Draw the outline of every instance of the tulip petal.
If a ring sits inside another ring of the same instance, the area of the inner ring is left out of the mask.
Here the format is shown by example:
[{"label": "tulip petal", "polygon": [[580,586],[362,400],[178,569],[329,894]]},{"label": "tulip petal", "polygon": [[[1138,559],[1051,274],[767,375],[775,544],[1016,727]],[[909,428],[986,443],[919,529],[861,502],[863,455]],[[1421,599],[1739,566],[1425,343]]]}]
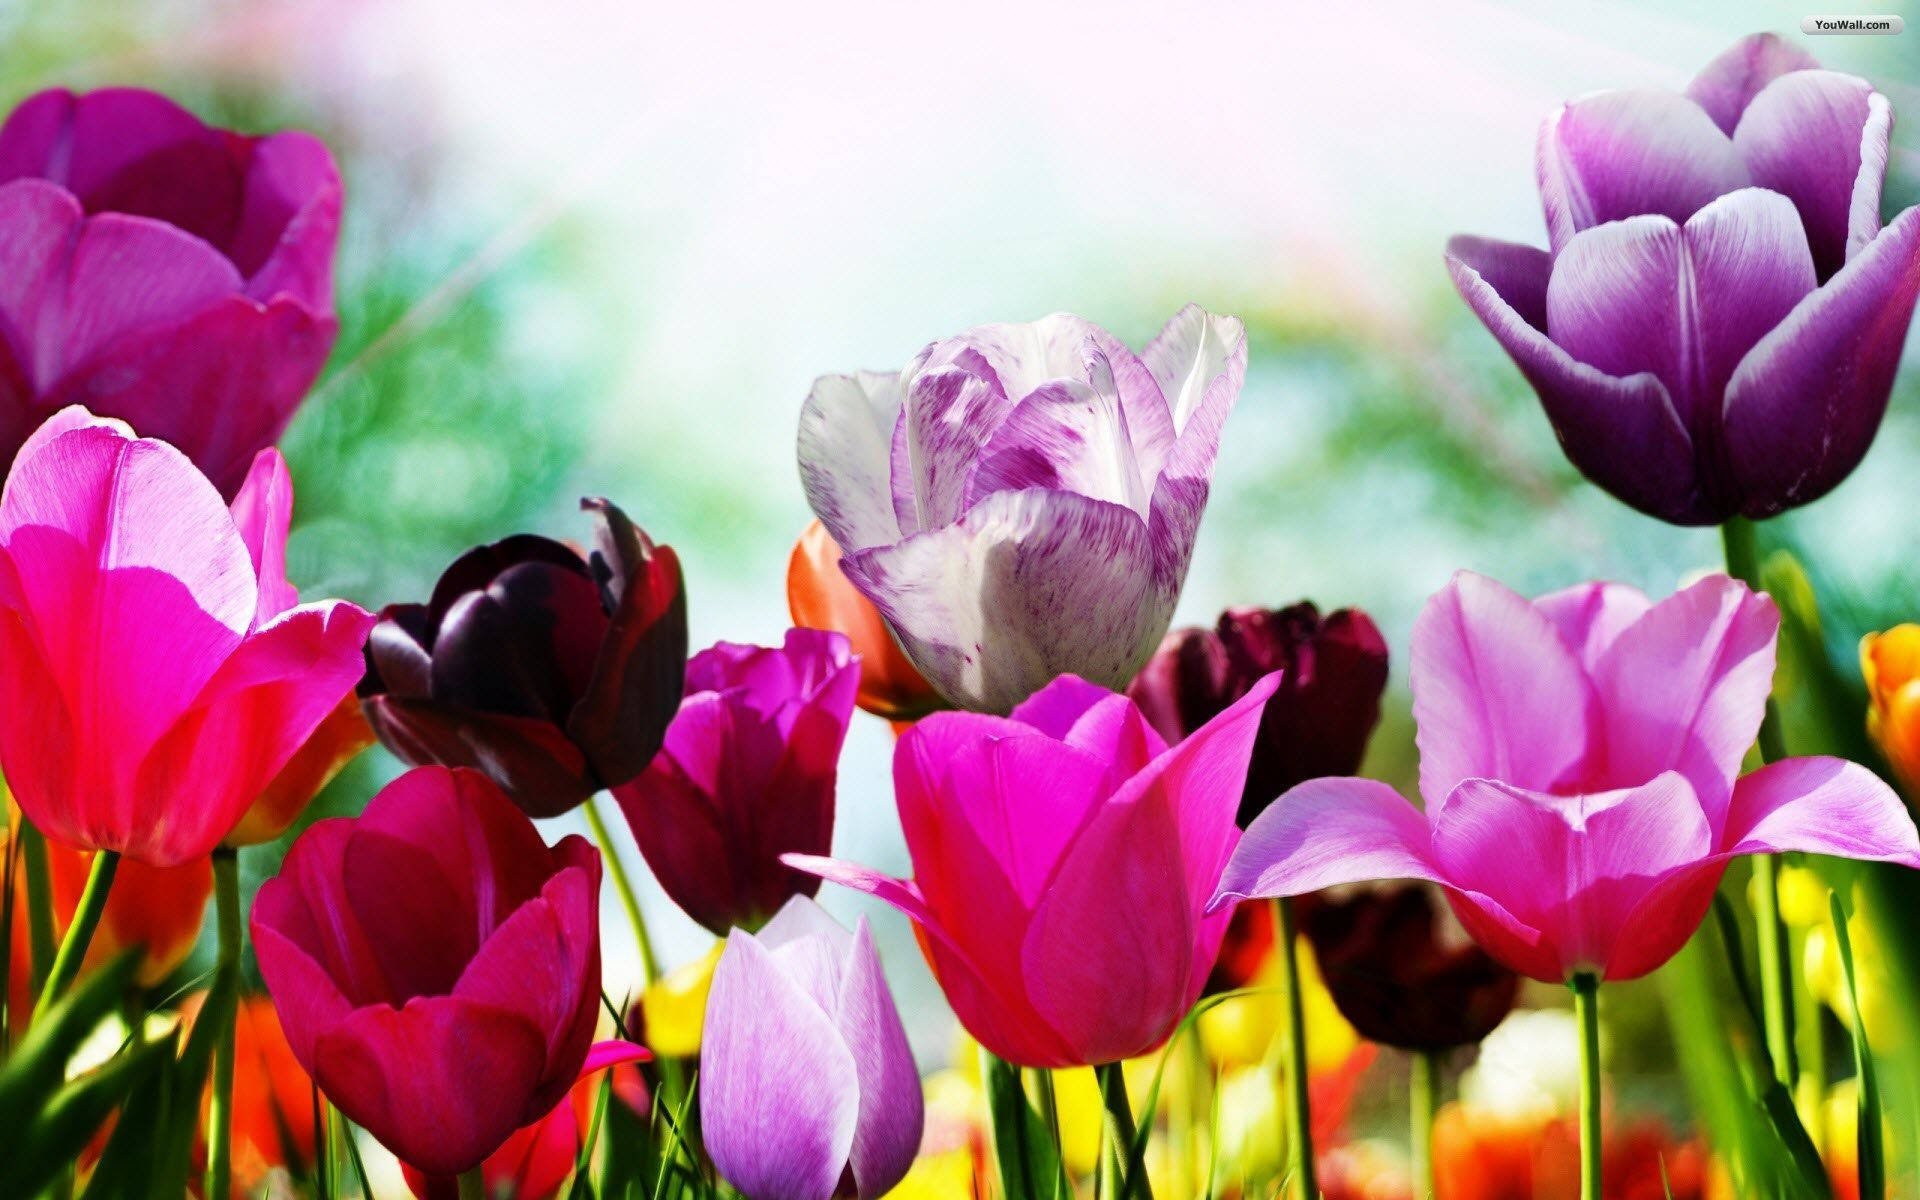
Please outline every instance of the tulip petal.
[{"label": "tulip petal", "polygon": [[1413,627],[1409,672],[1420,757],[1420,790],[1430,808],[1444,800],[1464,778],[1506,779],[1519,786],[1548,789],[1580,769],[1591,750],[1588,732],[1593,715],[1592,688],[1573,652],[1547,617],[1528,601],[1493,580],[1462,571],[1424,606]]},{"label": "tulip petal", "polygon": [[1108,765],[1110,785],[1113,789],[1140,771],[1167,749],[1167,744],[1131,699],[1071,675],[1063,675],[1014,709],[1012,719],[1088,753]]},{"label": "tulip petal", "polygon": [[[564,724],[568,736],[582,749],[602,786],[621,784],[637,776],[656,755],[683,694],[688,642],[685,587],[677,556],[669,546],[652,546],[634,529],[634,540],[645,545],[638,562],[624,570],[612,560],[633,557],[631,552],[613,555],[597,549],[591,565],[596,574],[624,579],[586,689]],[[632,527],[621,517],[603,528]]]},{"label": "tulip petal", "polygon": [[1674,92],[1645,90],[1605,92],[1572,102],[1549,116],[1540,128],[1536,150],[1536,174],[1552,248],[1556,255],[1581,231],[1639,215],[1656,214],[1682,224],[1709,201],[1749,184],[1748,171],[1731,141],[1700,106]]},{"label": "tulip petal", "polygon": [[1559,631],[1562,639],[1575,654],[1590,676],[1606,651],[1623,631],[1644,615],[1653,603],[1644,593],[1628,585],[1609,582],[1590,582],[1535,598],[1533,604]]},{"label": "tulip petal", "polygon": [[903,1178],[918,1153],[925,1119],[919,1076],[908,1039],[882,969],[868,924],[863,917],[857,926],[833,1017],[854,1061],[859,1080],[859,1115],[848,1160],[861,1198],[875,1198],[887,1194]]},{"label": "tulip petal", "polygon": [[599,784],[578,748],[560,729],[545,721],[485,714],[391,695],[377,695],[363,699],[363,709],[384,745],[404,762],[417,767],[442,765],[473,768],[484,772],[511,795],[515,804],[532,817],[554,817],[572,810],[599,790]]},{"label": "tulip petal", "polygon": [[828,1013],[795,986],[776,965],[769,951],[748,935],[735,930],[715,971],[709,994],[699,1082],[702,1130],[707,1148],[720,1174],[745,1196],[778,1200],[830,1200],[847,1165],[859,1120],[860,1084],[857,1062]]},{"label": "tulip petal", "polygon": [[329,1025],[351,1008],[384,1000],[386,983],[355,912],[336,889],[354,822],[343,817],[318,821],[293,842],[278,874],[261,883],[251,910],[251,923],[264,975],[273,991],[289,1035],[299,1045],[316,1029]]},{"label": "tulip petal", "polygon": [[1731,855],[1796,851],[1920,867],[1920,837],[1916,837],[1913,821],[1895,793],[1865,766],[1830,757],[1790,758],[1764,767],[1741,778],[1735,787],[1724,839]]},{"label": "tulip petal", "polygon": [[1827,279],[1880,231],[1880,207],[1893,115],[1887,99],[1859,77],[1823,70],[1799,70],[1773,81],[1752,100],[1732,137],[1756,184],[1787,196],[1797,207],[1820,279]]},{"label": "tulip petal", "polygon": [[1132,510],[1070,493],[1030,490],[989,495],[951,526],[914,535],[894,545],[863,550],[843,559],[843,571],[880,610],[919,671],[959,708],[1003,713],[1061,674],[1072,671],[1106,687],[1122,687],[1154,649],[1170,618],[1179,580],[1161,578],[1156,568],[1157,549],[1146,525]]},{"label": "tulip petal", "polygon": [[1457,288],[1534,388],[1570,460],[1587,477],[1628,504],[1663,519],[1697,523],[1721,520],[1726,515],[1704,496],[1695,466],[1691,437],[1663,383],[1650,372],[1619,379],[1576,360],[1546,337],[1546,298],[1552,261],[1545,252],[1479,238],[1456,237],[1449,243],[1447,263]]},{"label": "tulip petal", "polygon": [[635,1063],[653,1061],[654,1055],[647,1047],[619,1039],[609,1039],[593,1043],[581,1067],[580,1075],[584,1077],[624,1063]]},{"label": "tulip petal", "polygon": [[1238,318],[1210,313],[1190,302],[1171,318],[1139,356],[1148,369],[1170,413],[1174,432],[1183,433],[1195,413],[1210,405],[1209,398],[1224,376],[1233,377],[1235,360],[1244,364],[1246,351],[1244,327]]},{"label": "tulip petal", "polygon": [[[1017,403],[968,464],[963,501],[967,507],[993,492],[1039,488],[1068,491],[1126,506],[1145,517],[1149,494],[1117,393],[1075,380],[1058,380],[1042,385]],[[944,510],[923,505],[921,511],[942,524],[952,519]]]},{"label": "tulip petal", "polygon": [[1225,869],[1210,907],[1216,914],[1232,902],[1251,898],[1299,895],[1335,885],[1393,879],[1416,879],[1447,883],[1432,859],[1429,824],[1421,812],[1386,784],[1368,779],[1336,777],[1310,780],[1291,789],[1256,818],[1242,836]]},{"label": "tulip petal", "polygon": [[1817,291],[1805,298],[1745,356],[1728,385],[1724,419],[1728,460],[1747,515],[1758,519],[1819,498],[1843,480],[1865,455],[1884,411],[1920,288],[1920,206],[1903,212]]},{"label": "tulip petal", "polygon": [[860,372],[852,375],[824,376],[816,380],[800,415],[798,455],[802,483],[810,506],[844,551],[850,552],[896,541],[906,532],[895,512],[892,481],[894,432],[902,408],[899,373]]},{"label": "tulip petal", "polygon": [[1743,38],[1708,64],[1687,87],[1686,95],[1702,107],[1722,131],[1732,137],[1748,104],[1767,85],[1788,72],[1819,68],[1818,60],[1798,46],[1774,33],[1759,33]]},{"label": "tulip petal", "polygon": [[301,131],[282,131],[254,142],[248,163],[240,218],[226,249],[241,274],[247,277],[247,295],[264,302],[285,293],[313,311],[330,311],[333,305],[332,260],[342,204],[342,188],[337,166],[323,141]]},{"label": "tulip petal", "polygon": [[293,488],[287,464],[278,450],[271,446],[259,452],[230,508],[236,528],[247,547],[258,581],[258,599],[254,624],[260,626],[298,603],[297,591],[286,577],[286,543],[291,523]]},{"label": "tulip petal", "polygon": [[1636,979],[1667,963],[1692,937],[1711,908],[1716,890],[1725,871],[1725,856],[1711,856],[1701,862],[1677,867],[1657,879],[1617,924],[1621,931],[1601,977],[1609,982]]}]

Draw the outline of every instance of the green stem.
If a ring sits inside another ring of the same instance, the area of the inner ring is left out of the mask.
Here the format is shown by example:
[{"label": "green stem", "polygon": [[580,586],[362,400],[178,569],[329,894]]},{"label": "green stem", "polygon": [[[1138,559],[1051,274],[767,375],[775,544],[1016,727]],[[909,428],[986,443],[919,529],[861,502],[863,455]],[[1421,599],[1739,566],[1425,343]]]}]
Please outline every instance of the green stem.
[{"label": "green stem", "polygon": [[1410,1072],[1410,1097],[1412,1180],[1415,1200],[1432,1200],[1435,1190],[1432,1162],[1432,1129],[1438,1106],[1440,1067],[1438,1053],[1430,1051],[1417,1051],[1412,1054]]},{"label": "green stem", "polygon": [[[231,1196],[231,1145],[232,1097],[234,1076],[236,1004],[225,1002],[207,1016],[221,1022],[214,1048],[213,1087],[208,1116],[206,1194],[210,1198]],[[217,937],[216,988],[237,993],[241,948],[241,914],[236,849],[223,846],[214,850],[211,857],[214,880]]]},{"label": "green stem", "polygon": [[640,958],[643,990],[659,978],[658,963],[636,894],[605,823],[598,810],[599,796],[594,796],[582,807],[594,839],[602,851],[602,856],[633,929]]},{"label": "green stem", "polygon": [[1296,956],[1294,919],[1290,900],[1284,897],[1275,900],[1275,943],[1281,960],[1288,1034],[1286,1054],[1289,1096],[1288,1113],[1290,1124],[1288,1146],[1292,1176],[1297,1180],[1300,1200],[1318,1200],[1311,1130],[1310,1080],[1307,1053],[1303,995]]},{"label": "green stem", "polygon": [[484,1165],[472,1168],[458,1177],[458,1190],[459,1200],[485,1200],[486,1192],[484,1177]]},{"label": "green stem", "polygon": [[103,850],[95,854],[84,889],[72,921],[55,957],[35,1007],[34,1018],[37,1023],[76,976],[104,909],[121,856],[116,852]]},{"label": "green stem", "polygon": [[37,995],[44,985],[51,968],[55,952],[55,927],[47,850],[44,837],[31,822],[22,815],[18,824],[22,861],[26,877],[28,897],[32,992]]},{"label": "green stem", "polygon": [[1058,1105],[1052,1069],[1038,1068],[1034,1074],[1043,1119],[1051,1139],[1054,1159],[1057,1165],[1056,1180],[1056,1196],[1071,1196],[1071,1188],[1066,1173],[1062,1143]]},{"label": "green stem", "polygon": [[1150,1183],[1147,1179],[1143,1161],[1135,1163],[1133,1152],[1138,1134],[1126,1088],[1123,1065],[1115,1061],[1095,1068],[1104,1108],[1107,1139],[1116,1162],[1116,1189],[1103,1193],[1115,1200],[1152,1200]]},{"label": "green stem", "polygon": [[[1815,1142],[1816,1149],[1825,1150],[1826,1058],[1820,1016],[1820,1002],[1812,988],[1794,988],[1794,1030],[1799,1071],[1794,1097],[1803,1124]],[[1789,929],[1791,962],[1804,963],[1807,938],[1805,930]]]},{"label": "green stem", "polygon": [[1582,1169],[1581,1200],[1602,1200],[1601,1070],[1599,1048],[1598,977],[1590,973],[1580,973],[1570,981],[1575,1001],[1575,1011],[1580,1034],[1580,1138]]},{"label": "green stem", "polygon": [[[1788,935],[1778,905],[1778,855],[1754,855],[1754,904],[1759,943],[1759,969],[1767,1046],[1775,1078],[1791,1092],[1798,1076],[1794,1030],[1794,1011],[1791,998],[1793,978]],[[1736,515],[1721,527],[1728,573],[1758,592],[1763,591],[1753,523]],[[1785,742],[1777,706],[1770,695],[1767,701],[1758,740],[1762,763],[1774,763],[1786,757]]]}]

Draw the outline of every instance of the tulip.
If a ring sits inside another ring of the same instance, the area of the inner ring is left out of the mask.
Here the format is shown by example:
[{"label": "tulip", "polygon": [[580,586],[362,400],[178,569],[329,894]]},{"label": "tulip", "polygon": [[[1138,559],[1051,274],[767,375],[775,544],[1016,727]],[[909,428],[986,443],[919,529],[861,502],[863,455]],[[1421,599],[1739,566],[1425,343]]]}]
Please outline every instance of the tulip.
[{"label": "tulip", "polygon": [[1224,422],[1245,377],[1246,340],[1240,321],[1185,307],[1138,356],[1100,327],[1063,313],[1033,323],[982,326],[929,345],[903,371],[829,376],[816,381],[799,420],[798,457],[809,504],[845,553],[841,570],[879,610],[911,663],[946,700],[960,708],[1004,714],[1060,674],[1073,673],[1114,689],[1127,684],[1165,633],[1186,574]]},{"label": "tulip", "polygon": [[360,753],[376,740],[356,696],[350,691],[320,723],[256,800],[225,840],[227,846],[238,847],[275,841],[288,830],[318,794]]},{"label": "tulip", "polygon": [[940,698],[901,651],[876,607],[852,585],[839,567],[843,553],[818,519],[810,523],[796,542],[789,560],[787,584],[790,613],[795,626],[836,631],[846,636],[860,662],[860,684],[856,703],[865,711],[892,721],[911,721],[941,706]]},{"label": "tulip", "polygon": [[481,1163],[518,1129],[543,1117],[560,1101],[587,1061],[600,1005],[599,855],[584,839],[572,835],[549,849],[530,822],[487,777],[472,771],[421,767],[402,776],[373,797],[360,817],[317,821],[294,843],[279,874],[262,885],[252,908],[251,929],[262,975],[279,1011],[292,1052],[334,1105],[410,1165],[429,1174],[457,1175]]},{"label": "tulip", "polygon": [[1571,102],[1548,117],[1539,134],[1537,164],[1549,249],[1466,236],[1449,243],[1447,259],[1457,287],[1534,387],[1571,462],[1592,481],[1644,513],[1684,525],[1766,517],[1819,498],[1839,484],[1864,457],[1881,420],[1920,286],[1920,208],[1909,208],[1883,228],[1880,202],[1892,115],[1887,99],[1860,78],[1829,71],[1769,34],[1747,39],[1710,64],[1684,94],[1649,90],[1599,93]]},{"label": "tulip", "polygon": [[1163,738],[1173,743],[1209,721],[1268,673],[1281,671],[1281,683],[1265,709],[1237,818],[1243,827],[1284,791],[1310,778],[1357,773],[1380,714],[1380,699],[1387,680],[1388,649],[1372,619],[1358,609],[1342,609],[1322,618],[1313,604],[1304,602],[1282,609],[1235,608],[1223,613],[1213,631],[1195,628],[1171,632],[1127,691]]},{"label": "tulip", "polygon": [[1920,866],[1920,839],[1894,793],[1863,767],[1834,758],[1788,758],[1739,777],[1742,760],[1756,736],[1772,681],[1779,616],[1771,600],[1722,575],[1709,576],[1657,604],[1622,584],[1587,583],[1530,602],[1489,579],[1463,572],[1426,604],[1413,629],[1411,668],[1424,814],[1384,784],[1350,777],[1310,781],[1291,790],[1250,826],[1225,873],[1216,906],[1251,896],[1295,895],[1338,884],[1401,878],[1440,883],[1465,928],[1492,956],[1519,973],[1547,982],[1632,979],[1672,957],[1701,921],[1731,857],[1793,850]]},{"label": "tulip", "polygon": [[1367,1039],[1406,1050],[1439,1051],[1478,1043],[1511,1012],[1519,991],[1519,979],[1460,933],[1453,941],[1442,935],[1432,889],[1423,885],[1403,885],[1341,897],[1319,896],[1303,908],[1303,930],[1314,949],[1322,977],[1339,1011]]},{"label": "tulip", "polygon": [[1170,749],[1130,699],[1069,675],[1041,690],[1005,718],[947,711],[926,717],[900,737],[894,757],[895,793],[915,879],[905,882],[851,864],[790,854],[789,864],[874,895],[914,919],[932,969],[962,1025],[994,1055],[1027,1067],[1102,1065],[1137,1056],[1161,1045],[1200,995],[1228,924],[1228,913],[1202,914],[1239,833],[1233,822],[1263,706],[1279,682],[1271,675],[1199,730]]},{"label": "tulip", "polygon": [[[252,994],[239,999],[235,1023],[235,1068],[230,1109],[232,1123],[233,1195],[258,1196],[275,1170],[285,1170],[297,1176],[316,1161],[315,1104],[310,1077],[294,1057],[271,998]],[[208,997],[204,993],[190,1001],[197,1019]]]},{"label": "tulip", "polygon": [[828,1200],[836,1195],[871,1200],[889,1192],[905,1175],[919,1148],[925,1114],[917,1070],[865,920],[850,933],[806,897],[795,897],[756,935],[734,930],[713,976],[700,1063],[699,1096],[703,1138],[717,1171],[748,1200]]},{"label": "tulip", "polygon": [[720,937],[733,927],[758,928],[792,896],[816,894],[820,880],[781,865],[785,852],[824,854],[830,849],[838,759],[852,710],[860,673],[844,635],[809,629],[792,629],[781,647],[769,648],[722,642],[690,659],[686,667],[685,696],[658,755],[635,780],[613,790],[641,851],[666,893],[696,921]]},{"label": "tulip", "polygon": [[[1484,1111],[1462,1102],[1443,1107],[1433,1127],[1437,1200],[1548,1200],[1578,1194],[1580,1156],[1577,1132],[1572,1118],[1517,1117]],[[1636,1118],[1608,1123],[1603,1147],[1606,1185],[1602,1195],[1607,1200],[1702,1200],[1718,1193],[1710,1188],[1710,1157],[1700,1141],[1679,1141],[1656,1119]]]},{"label": "tulip", "polygon": [[1881,633],[1869,633],[1861,641],[1860,656],[1869,699],[1866,727],[1910,799],[1920,799],[1920,625],[1903,624]]},{"label": "tulip", "polygon": [[[139,947],[142,956],[134,978],[142,988],[161,983],[188,958],[198,939],[214,884],[210,862],[204,857],[164,869],[130,861],[119,867],[99,925],[90,942],[82,967],[83,971],[102,966],[130,947]],[[64,935],[78,908],[93,856],[50,842],[48,860],[56,936]]]},{"label": "tulip", "polygon": [[261,451],[230,511],[212,484],[179,451],[73,406],[55,415],[22,448],[0,499],[0,741],[0,764],[22,810],[47,836],[81,849],[114,851],[156,867],[174,867],[210,853],[357,679],[371,616],[340,600],[302,605],[284,575],[285,533],[293,495],[278,451]]},{"label": "tulip", "polygon": [[179,447],[226,496],[235,494],[258,452],[276,442],[328,356],[336,331],[330,268],[341,210],[341,181],[323,143],[300,131],[253,138],[208,126],[167,98],[151,92],[117,87],[81,95],[54,89],[27,98],[0,127],[0,277],[0,321],[14,336],[0,339],[0,462],[11,461],[33,430],[58,409],[77,401]]},{"label": "tulip", "polygon": [[537,535],[519,535],[467,552],[443,572],[428,603],[392,605],[384,610],[367,646],[367,673],[359,689],[367,716],[381,742],[410,765],[472,766],[487,773],[530,815],[550,818],[574,809],[598,791],[633,780],[654,756],[679,702],[687,652],[685,596],[678,561],[670,547],[656,546],[608,500],[582,500],[594,523],[594,549],[587,555]]}]

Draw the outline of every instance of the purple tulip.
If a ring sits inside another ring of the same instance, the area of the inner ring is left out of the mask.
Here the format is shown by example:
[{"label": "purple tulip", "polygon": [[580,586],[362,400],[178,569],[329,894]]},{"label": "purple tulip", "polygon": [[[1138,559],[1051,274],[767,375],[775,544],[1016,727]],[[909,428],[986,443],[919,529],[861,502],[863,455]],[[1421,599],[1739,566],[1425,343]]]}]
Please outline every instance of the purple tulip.
[{"label": "purple tulip", "polygon": [[7,461],[46,416],[74,402],[179,447],[230,498],[258,451],[276,441],[323,365],[336,333],[330,268],[342,202],[339,174],[324,144],[302,132],[253,138],[210,127],[162,95],[134,89],[109,89],[79,95],[63,90],[43,91],[18,106],[0,128],[0,462]]},{"label": "purple tulip", "polygon": [[1829,71],[1770,34],[1742,41],[1707,67],[1684,94],[1650,90],[1599,93],[1564,105],[1541,126],[1536,163],[1550,249],[1465,236],[1450,242],[1447,261],[1459,290],[1534,386],[1570,460],[1594,482],[1643,512],[1680,524],[1717,523],[1737,514],[1759,519],[1817,499],[1839,484],[1862,459],[1880,423],[1920,287],[1920,208],[1908,209],[1883,228],[1879,210],[1893,113],[1886,99],[1860,78]]},{"label": "purple tulip", "polygon": [[923,1105],[917,1069],[864,918],[852,935],[806,897],[794,897],[757,936],[735,929],[712,976],[698,1082],[702,1132],[716,1169],[748,1200],[826,1200],[838,1196],[868,1200],[886,1194],[903,1178],[917,1153],[923,1126]]},{"label": "purple tulip", "polygon": [[809,504],[844,551],[844,573],[877,607],[915,667],[951,704],[971,710],[1004,713],[1061,674],[1074,674],[1111,688],[1124,687],[1164,635],[1186,574],[1224,423],[1244,379],[1247,350],[1242,323],[1188,305],[1137,356],[1103,328],[1060,313],[1034,323],[986,325],[929,345],[903,371],[826,376],[816,382],[801,415],[797,452]]},{"label": "purple tulip", "polygon": [[636,780],[613,789],[641,850],[667,894],[698,922],[721,937],[732,927],[757,928],[794,895],[815,895],[820,881],[780,863],[782,853],[826,854],[831,845],[838,760],[859,685],[860,668],[843,634],[792,628],[779,648],[720,643],[688,660],[684,698],[659,752]]}]

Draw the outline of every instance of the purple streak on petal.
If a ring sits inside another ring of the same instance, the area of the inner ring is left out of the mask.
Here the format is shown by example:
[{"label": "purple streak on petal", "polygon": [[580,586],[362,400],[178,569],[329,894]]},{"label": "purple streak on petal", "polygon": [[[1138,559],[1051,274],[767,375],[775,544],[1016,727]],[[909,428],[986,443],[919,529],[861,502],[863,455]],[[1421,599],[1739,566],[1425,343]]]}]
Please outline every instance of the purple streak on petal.
[{"label": "purple streak on petal", "polygon": [[816,380],[801,413],[797,445],[800,474],[809,505],[846,552],[895,542],[903,531],[894,509],[891,479],[895,425],[903,417],[898,374],[861,371],[851,375],[824,376]]}]

